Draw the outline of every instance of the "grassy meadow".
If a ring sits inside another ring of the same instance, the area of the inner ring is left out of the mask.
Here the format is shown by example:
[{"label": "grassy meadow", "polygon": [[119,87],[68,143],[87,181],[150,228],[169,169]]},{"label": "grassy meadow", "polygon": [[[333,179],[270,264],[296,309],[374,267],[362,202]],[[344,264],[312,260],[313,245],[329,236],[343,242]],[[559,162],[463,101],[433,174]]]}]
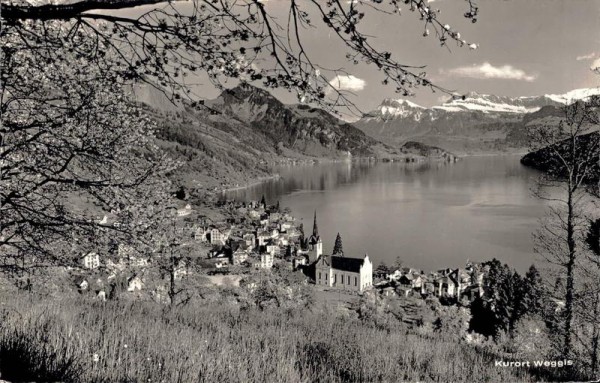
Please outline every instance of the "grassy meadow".
[{"label": "grassy meadow", "polygon": [[77,297],[44,299],[32,294],[19,293],[4,297],[0,310],[0,378],[10,381],[115,382],[384,382],[417,381],[456,382],[464,381],[495,382],[538,381],[544,379],[524,369],[494,368],[494,360],[499,357],[485,347],[467,344],[456,339],[456,333],[426,333],[410,329],[400,321],[381,323],[362,320],[357,317],[322,307],[261,310],[255,307],[243,309],[236,305],[210,303],[171,308],[153,302],[115,301],[101,302]]}]

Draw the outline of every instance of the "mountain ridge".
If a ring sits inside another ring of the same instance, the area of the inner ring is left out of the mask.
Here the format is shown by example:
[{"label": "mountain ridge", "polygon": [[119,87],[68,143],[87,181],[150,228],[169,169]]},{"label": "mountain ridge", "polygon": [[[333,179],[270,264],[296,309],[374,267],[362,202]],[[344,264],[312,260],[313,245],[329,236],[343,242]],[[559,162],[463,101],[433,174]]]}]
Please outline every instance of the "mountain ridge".
[{"label": "mountain ridge", "polygon": [[175,106],[157,90],[150,87],[138,88],[134,93],[138,102],[144,105],[147,111],[158,125],[158,145],[172,157],[181,161],[183,166],[171,176],[177,184],[196,189],[200,188],[214,190],[240,187],[272,175],[272,166],[279,163],[358,159],[363,158],[389,160],[413,160],[426,157],[433,157],[447,160],[455,157],[439,148],[395,148],[367,135],[351,124],[339,119],[323,110],[302,104],[285,105],[266,90],[242,83],[238,86],[224,91],[216,98],[196,105],[186,102]]},{"label": "mountain ridge", "polygon": [[527,149],[527,139],[525,135],[527,126],[534,123],[540,111],[545,116],[557,117],[561,107],[573,100],[589,97],[594,94],[600,94],[600,88],[581,88],[560,95],[548,94],[537,96],[512,97],[481,94],[473,92],[461,97],[455,97],[439,105],[427,108],[403,99],[384,99],[379,106],[354,123],[361,130],[371,136],[399,147],[408,141],[417,141],[432,146],[438,146],[460,154],[520,152]]}]

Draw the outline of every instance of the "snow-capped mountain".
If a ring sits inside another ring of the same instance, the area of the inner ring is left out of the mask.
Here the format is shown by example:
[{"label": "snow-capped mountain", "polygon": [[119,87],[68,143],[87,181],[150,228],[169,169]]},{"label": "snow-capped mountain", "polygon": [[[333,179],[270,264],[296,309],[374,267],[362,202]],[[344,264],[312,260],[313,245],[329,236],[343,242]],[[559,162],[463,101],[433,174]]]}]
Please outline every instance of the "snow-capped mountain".
[{"label": "snow-capped mountain", "polygon": [[495,113],[512,113],[521,114],[534,112],[545,106],[560,106],[578,100],[584,99],[594,95],[600,95],[600,87],[578,89],[562,94],[548,94],[540,96],[513,97],[482,94],[472,92],[462,97],[452,98],[440,105],[427,108],[405,99],[384,99],[376,109],[366,115],[364,119],[379,118],[386,121],[392,118],[409,118],[418,121],[425,117],[430,117],[433,121],[439,113],[450,112],[477,112],[494,114]]},{"label": "snow-capped mountain", "polygon": [[392,118],[413,116],[412,117],[417,120],[420,120],[421,117],[426,108],[416,104],[408,100],[400,99],[386,99],[378,106],[377,110],[382,117],[387,119]]},{"label": "snow-capped mountain", "polygon": [[440,146],[452,151],[463,152],[500,151],[519,149],[525,144],[523,116],[534,114],[544,108],[544,115],[556,115],[560,106],[594,95],[600,95],[600,88],[577,89],[563,94],[549,94],[538,96],[512,97],[470,93],[462,97],[451,98],[440,105],[426,108],[404,99],[385,99],[379,106],[354,124],[369,135],[386,142],[401,144],[409,140],[417,140],[430,145]]}]

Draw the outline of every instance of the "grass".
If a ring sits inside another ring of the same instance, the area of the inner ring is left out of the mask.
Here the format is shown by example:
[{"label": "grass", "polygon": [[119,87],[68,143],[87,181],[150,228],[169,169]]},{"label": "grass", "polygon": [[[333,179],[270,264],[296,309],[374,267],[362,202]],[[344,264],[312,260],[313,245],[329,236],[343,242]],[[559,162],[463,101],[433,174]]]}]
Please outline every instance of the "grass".
[{"label": "grass", "polygon": [[453,381],[509,382],[534,380],[526,370],[493,368],[495,355],[458,342],[450,335],[420,335],[400,323],[378,327],[332,310],[322,309],[261,310],[253,308],[241,310],[236,305],[210,304],[171,309],[149,302],[111,301],[104,303],[76,298],[45,300],[30,294],[16,294],[9,297],[0,307],[0,370],[2,378],[11,381],[123,382],[345,382]]}]

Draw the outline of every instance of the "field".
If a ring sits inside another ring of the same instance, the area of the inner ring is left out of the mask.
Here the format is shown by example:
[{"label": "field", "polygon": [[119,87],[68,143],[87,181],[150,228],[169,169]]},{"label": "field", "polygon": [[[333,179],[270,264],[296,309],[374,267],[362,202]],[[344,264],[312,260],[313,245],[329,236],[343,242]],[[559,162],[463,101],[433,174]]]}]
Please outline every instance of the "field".
[{"label": "field", "polygon": [[460,342],[453,333],[426,333],[412,330],[399,321],[370,321],[317,305],[307,308],[269,309],[261,310],[255,307],[243,308],[233,304],[205,304],[171,308],[150,302],[116,301],[100,302],[82,298],[42,299],[36,295],[18,293],[7,296],[0,308],[0,377],[9,381],[120,382],[369,382],[430,381],[458,382],[470,377],[479,382],[540,381],[524,369],[494,368],[495,354],[488,349]]}]

